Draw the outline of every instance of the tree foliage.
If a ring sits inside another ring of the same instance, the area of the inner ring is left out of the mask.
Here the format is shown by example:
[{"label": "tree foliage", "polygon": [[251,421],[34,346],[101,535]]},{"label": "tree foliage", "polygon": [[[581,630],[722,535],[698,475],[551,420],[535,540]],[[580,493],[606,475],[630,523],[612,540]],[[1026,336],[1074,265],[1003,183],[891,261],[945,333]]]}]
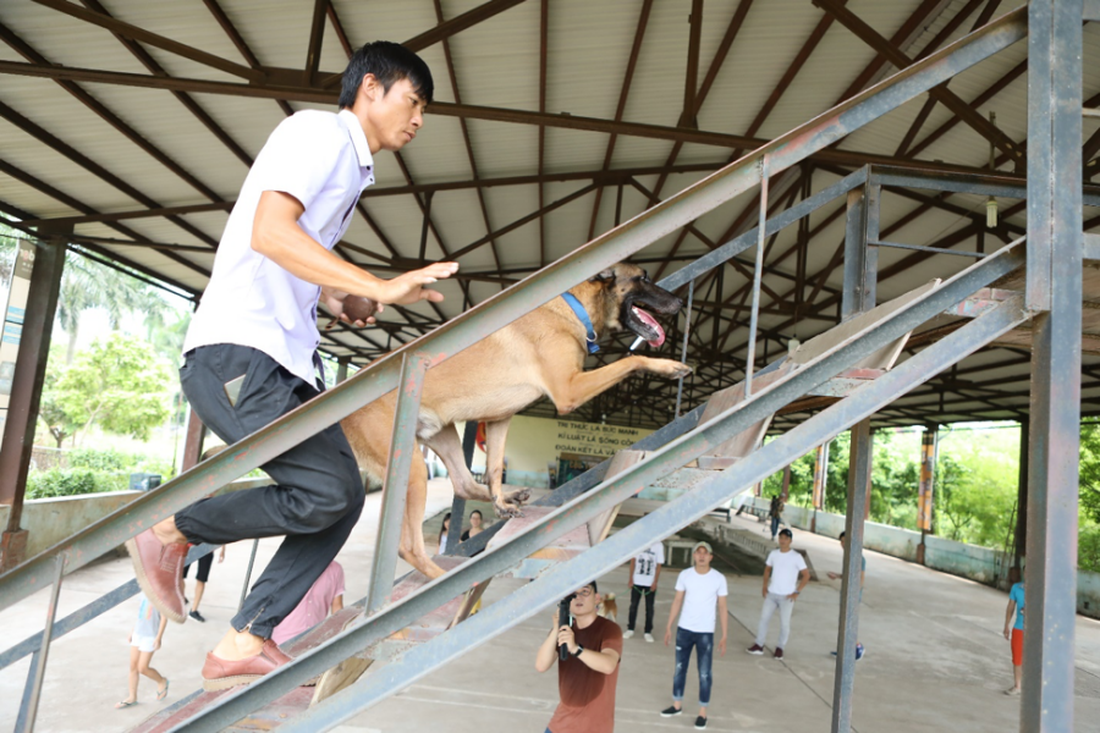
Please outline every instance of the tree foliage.
[{"label": "tree foliage", "polygon": [[107,432],[148,440],[151,430],[165,421],[169,414],[168,400],[170,379],[168,367],[163,359],[154,355],[149,344],[141,339],[115,332],[105,340],[97,340],[91,349],[79,353],[71,365],[62,369],[47,397],[63,414],[68,423],[77,427],[75,432],[84,433],[94,424]]},{"label": "tree foliage", "polygon": [[67,363],[73,363],[82,314],[91,309],[100,308],[106,311],[111,328],[117,331],[124,315],[128,313],[141,313],[147,324],[162,324],[168,305],[154,287],[120,270],[70,250],[66,256],[57,308],[57,319],[68,338]]}]

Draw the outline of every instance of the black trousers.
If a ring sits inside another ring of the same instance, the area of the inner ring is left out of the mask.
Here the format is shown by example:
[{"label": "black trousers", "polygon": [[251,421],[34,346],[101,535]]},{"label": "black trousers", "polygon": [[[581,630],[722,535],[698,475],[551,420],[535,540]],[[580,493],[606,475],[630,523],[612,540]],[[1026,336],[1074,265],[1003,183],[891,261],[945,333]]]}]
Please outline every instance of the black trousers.
[{"label": "black trousers", "polygon": [[[239,613],[230,621],[235,629],[269,639],[274,627],[297,606],[305,594],[341,549],[360,516],[366,495],[353,453],[338,423],[307,439],[262,467],[278,484],[203,499],[175,514],[176,526],[191,543],[227,544],[238,540],[285,535],[285,539],[249,593]],[[264,353],[248,347],[226,344],[201,347],[188,352],[180,372],[182,389],[203,423],[228,444],[238,441],[319,394],[318,388],[295,376]],[[224,384],[245,374],[235,405],[230,404]]]},{"label": "black trousers", "polygon": [[655,592],[648,587],[644,586],[632,585],[631,592],[631,598],[628,616],[628,630],[634,630],[635,626],[640,598],[644,595],[646,612],[644,633],[651,633],[653,629]]}]

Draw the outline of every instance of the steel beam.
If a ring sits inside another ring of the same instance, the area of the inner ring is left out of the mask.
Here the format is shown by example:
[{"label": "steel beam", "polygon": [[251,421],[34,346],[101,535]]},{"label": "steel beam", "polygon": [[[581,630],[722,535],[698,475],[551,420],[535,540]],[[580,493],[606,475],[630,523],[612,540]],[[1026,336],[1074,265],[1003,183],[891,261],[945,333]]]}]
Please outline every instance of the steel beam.
[{"label": "steel beam", "polygon": [[858,621],[861,596],[862,556],[865,517],[864,507],[869,499],[872,465],[873,443],[869,416],[851,428],[849,480],[845,526],[846,548],[844,554],[844,567],[841,591],[840,620],[836,645],[837,653],[834,682],[831,729],[832,733],[847,733],[851,731],[852,697],[854,687],[856,646],[858,642]]},{"label": "steel beam", "polygon": [[1039,733],[1074,730],[1074,633],[1076,609],[1079,431],[1082,310],[1082,167],[1080,143],[1082,136],[1082,0],[1032,0],[1029,5],[1028,174],[1027,225],[1028,229],[1027,306],[1034,311],[1044,311],[1033,321],[1027,567],[1023,686],[1019,730]]},{"label": "steel beam", "polygon": [[918,485],[917,528],[921,533],[921,541],[917,549],[917,563],[925,565],[925,539],[927,535],[933,533],[934,491],[934,483],[938,460],[938,425],[929,425],[922,434],[919,483]]},{"label": "steel beam", "polygon": [[25,545],[15,538],[22,533],[21,520],[26,483],[33,446],[40,400],[48,359],[48,354],[66,251],[63,241],[55,241],[35,246],[24,319],[18,349],[15,369],[0,448],[0,503],[11,506],[3,541],[4,553],[0,561],[0,569],[11,568],[22,562]]},{"label": "steel beam", "polygon": [[[973,352],[983,343],[1027,319],[1020,298],[1001,305],[864,388],[757,451],[680,498],[667,504],[615,533],[590,550],[544,573],[537,579],[440,636],[407,652],[400,661],[372,672],[353,685],[314,706],[280,728],[290,733],[330,729],[452,660],[540,612],[585,580],[609,571],[651,544],[708,514],[714,508],[799,457],[813,446],[874,413],[908,388]],[[215,724],[232,722],[234,711],[185,730],[215,730]],[[855,551],[849,553],[847,579],[859,578],[859,554]],[[325,647],[337,645],[333,639]]]},{"label": "steel beam", "polygon": [[[894,76],[884,83],[815,118],[564,257],[525,281],[523,288],[511,287],[407,346],[429,355],[434,365],[602,269],[615,263],[758,184],[757,160],[768,154],[776,172],[796,164],[918,95],[1022,39],[1026,34],[1026,8],[1020,8]],[[78,569],[109,549],[233,479],[257,467],[397,386],[400,351],[378,360],[371,367],[201,465],[130,504],[124,512],[116,512],[0,578],[0,609],[13,604],[44,584],[40,570],[54,553],[69,551],[68,571]],[[982,263],[1004,262],[994,256]]]},{"label": "steel beam", "polygon": [[[507,543],[487,551],[370,618],[366,622],[335,637],[291,662],[279,673],[266,676],[245,688],[221,699],[185,730],[216,730],[292,689],[301,680],[320,673],[350,655],[382,640],[477,584],[523,560],[536,550],[625,500],[641,489],[719,445],[863,357],[879,349],[980,288],[1023,264],[1018,245],[971,267],[865,330],[855,332],[794,372],[762,389],[753,399],[737,403],[706,424],[652,452],[645,461],[628,468],[595,489],[571,501]],[[932,376],[1018,324],[1025,318],[1018,297],[1004,302],[828,410],[791,431],[797,446],[776,458],[777,444],[790,445],[778,439],[736,464],[728,475],[745,484],[761,480],[779,467],[797,459],[811,447],[880,409],[909,387]],[[703,499],[697,518],[737,492],[733,487],[716,498],[698,490],[678,501]],[[594,548],[596,552],[635,527],[636,523]],[[511,607],[523,592],[489,608]],[[837,421],[815,433],[823,415]],[[469,620],[456,628],[461,640]],[[690,517],[675,525],[680,528],[694,519]],[[657,534],[649,534],[649,545]]]},{"label": "steel beam", "polygon": [[390,600],[404,519],[410,472],[413,456],[416,451],[416,434],[423,383],[430,359],[424,354],[406,350],[403,355],[396,402],[389,455],[384,483],[381,516],[375,544],[366,609],[368,614],[374,613]]}]

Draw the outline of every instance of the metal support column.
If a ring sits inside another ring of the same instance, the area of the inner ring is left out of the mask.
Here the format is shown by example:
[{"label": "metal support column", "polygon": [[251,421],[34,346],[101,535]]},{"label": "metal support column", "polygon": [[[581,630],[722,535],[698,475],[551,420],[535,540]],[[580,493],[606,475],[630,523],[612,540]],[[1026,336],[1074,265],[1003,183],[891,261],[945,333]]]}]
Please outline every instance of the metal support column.
[{"label": "metal support column", "polygon": [[1083,0],[1032,0],[1029,7],[1027,261],[1027,306],[1040,313],[1033,321],[1030,449],[1024,661],[1020,730],[1030,732],[1069,731],[1074,729],[1074,635],[1076,604],[1080,377],[1082,312],[1082,22]]},{"label": "metal support column", "polygon": [[878,231],[880,186],[870,179],[862,189],[854,189],[848,192],[844,263],[844,281],[841,310],[841,321],[846,320],[856,314],[869,310],[875,306],[877,274],[877,248],[867,246],[869,239],[877,239]]},{"label": "metal support column", "polygon": [[340,356],[337,360],[337,371],[335,384],[339,384],[345,381],[348,376],[348,369],[351,357],[349,356]]},{"label": "metal support column", "polygon": [[918,529],[921,533],[921,541],[917,549],[917,563],[925,564],[925,536],[932,532],[932,523],[934,504],[934,480],[936,467],[938,459],[938,425],[928,425],[922,435],[919,485],[918,486]]},{"label": "metal support column", "polygon": [[824,505],[828,474],[829,442],[825,442],[818,446],[816,454],[812,494],[812,504],[814,512],[811,521],[811,532],[816,533],[816,513],[823,509]]},{"label": "metal support column", "polygon": [[65,259],[65,242],[59,238],[36,247],[24,320],[0,451],[0,503],[11,505],[8,524],[1,539],[0,572],[18,565],[25,559],[27,532],[21,528],[21,516],[41,394],[48,358],[49,345]]},{"label": "metal support column", "polygon": [[383,491],[383,503],[372,564],[371,579],[366,604],[366,611],[368,615],[378,610],[388,602],[391,594],[404,516],[409,475],[416,444],[416,432],[422,388],[429,361],[429,357],[413,352],[403,354],[401,374],[399,379],[390,451]]},{"label": "metal support column", "polygon": [[840,622],[838,632],[833,701],[832,733],[848,733],[851,729],[852,699],[854,684],[856,645],[858,641],[858,626],[864,518],[856,509],[865,505],[868,498],[872,465],[872,439],[870,419],[865,419],[851,429],[848,505],[845,522],[846,544],[841,592]]},{"label": "metal support column", "polygon": [[1030,420],[1025,418],[1020,421],[1019,471],[1018,480],[1016,522],[1013,553],[1014,557],[1013,565],[1018,569],[1022,567],[1024,558],[1026,554],[1028,492],[1029,452],[1030,440]]},{"label": "metal support column", "polygon": [[184,449],[181,464],[181,473],[188,470],[197,464],[201,458],[206,431],[206,427],[194,409],[190,409],[187,425]]}]

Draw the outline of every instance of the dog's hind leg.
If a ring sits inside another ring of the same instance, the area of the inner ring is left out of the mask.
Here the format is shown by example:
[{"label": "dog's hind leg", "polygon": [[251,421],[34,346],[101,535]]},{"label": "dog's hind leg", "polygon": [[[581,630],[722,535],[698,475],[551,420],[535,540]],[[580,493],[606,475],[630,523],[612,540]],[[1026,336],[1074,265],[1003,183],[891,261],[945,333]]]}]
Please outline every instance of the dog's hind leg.
[{"label": "dog's hind leg", "polygon": [[490,490],[497,515],[501,517],[521,516],[521,505],[529,498],[530,492],[525,489],[514,491],[505,495],[503,491],[503,474],[504,452],[511,416],[502,419],[486,423],[486,433],[487,475]]},{"label": "dog's hind leg", "polygon": [[427,494],[427,467],[417,450],[411,463],[399,548],[399,556],[429,578],[438,578],[446,572],[435,564],[426,550],[423,533],[423,524]]},{"label": "dog's hind leg", "polygon": [[[530,494],[529,490],[523,489],[503,494],[501,483],[503,464],[503,447],[507,432],[507,421],[505,421],[503,434],[497,435],[493,426],[499,423],[487,423],[486,439],[489,486],[477,483],[467,466],[456,428],[453,424],[445,426],[429,438],[422,438],[423,442],[440,457],[447,469],[455,494],[461,498],[468,500],[491,502],[500,514],[500,509],[492,489],[495,474],[496,495],[502,495],[502,503],[511,509],[500,516],[514,516],[518,511],[519,505],[527,501]],[[493,467],[494,455],[499,456],[499,464],[494,475]],[[501,441],[499,447],[494,447],[494,439]]]},{"label": "dog's hind leg", "polygon": [[439,456],[447,469],[455,493],[458,497],[468,500],[492,502],[492,497],[487,486],[477,483],[466,464],[465,459],[455,426],[451,424],[445,426],[431,437],[420,439]]}]

